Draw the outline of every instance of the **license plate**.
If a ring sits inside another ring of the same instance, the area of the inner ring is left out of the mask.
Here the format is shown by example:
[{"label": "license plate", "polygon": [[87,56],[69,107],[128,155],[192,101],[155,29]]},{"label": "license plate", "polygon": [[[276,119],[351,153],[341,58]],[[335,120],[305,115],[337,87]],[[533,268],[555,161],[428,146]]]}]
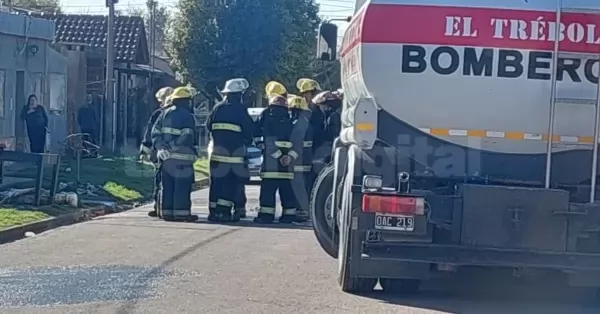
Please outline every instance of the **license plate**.
[{"label": "license plate", "polygon": [[375,229],[395,231],[414,231],[414,217],[412,216],[395,215],[381,214],[377,213],[375,219]]}]

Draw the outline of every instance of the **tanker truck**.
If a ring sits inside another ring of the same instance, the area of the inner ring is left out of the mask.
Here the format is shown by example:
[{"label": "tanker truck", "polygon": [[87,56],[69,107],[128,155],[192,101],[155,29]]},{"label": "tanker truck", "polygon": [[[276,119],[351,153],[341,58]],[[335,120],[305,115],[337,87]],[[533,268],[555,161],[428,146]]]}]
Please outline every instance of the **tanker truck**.
[{"label": "tanker truck", "polygon": [[538,271],[560,277],[565,286],[600,288],[600,209],[596,189],[599,112],[598,108],[600,43],[600,3],[595,0],[548,1],[516,0],[358,0],[337,53],[337,27],[324,21],[319,30],[319,55],[323,60],[340,61],[344,99],[342,119],[343,128],[332,149],[332,162],[320,172],[311,193],[311,216],[316,237],[323,250],[338,261],[338,280],[344,292],[371,291],[378,282],[385,291],[416,292],[423,281],[437,275],[469,269],[483,269],[512,274]]}]

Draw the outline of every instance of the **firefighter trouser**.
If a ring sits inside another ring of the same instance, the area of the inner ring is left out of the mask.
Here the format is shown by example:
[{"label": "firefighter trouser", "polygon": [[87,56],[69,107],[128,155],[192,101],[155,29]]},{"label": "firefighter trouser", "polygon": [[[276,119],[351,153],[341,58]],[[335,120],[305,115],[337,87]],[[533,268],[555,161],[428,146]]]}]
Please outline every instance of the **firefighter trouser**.
[{"label": "firefighter trouser", "polygon": [[161,198],[162,216],[168,218],[176,219],[181,218],[187,218],[191,213],[191,195],[194,182],[194,174],[193,163],[186,161],[170,159],[162,162],[161,169],[162,178],[161,179]]},{"label": "firefighter trouser", "polygon": [[292,186],[296,202],[297,209],[304,214],[308,212],[310,195],[313,183],[312,166],[294,166],[294,178],[292,181]]},{"label": "firefighter trouser", "polygon": [[263,178],[261,182],[260,196],[259,198],[260,206],[259,213],[275,215],[276,209],[276,193],[279,192],[279,196],[283,210],[282,215],[291,216],[296,214],[296,203],[292,186],[292,180],[288,179],[269,179]]},{"label": "firefighter trouser", "polygon": [[234,209],[239,210],[245,210],[247,200],[245,188],[245,180],[242,180],[242,181],[239,186],[239,191],[235,201],[234,208]]},{"label": "firefighter trouser", "polygon": [[160,189],[162,173],[161,172],[161,163],[157,163],[155,164],[154,185],[153,197],[154,201],[154,209],[157,210],[159,201]]},{"label": "firefighter trouser", "polygon": [[231,213],[232,208],[236,205],[236,201],[239,199],[239,195],[242,189],[243,175],[244,168],[243,163],[229,163],[210,160],[210,180],[209,203],[209,208],[211,213]]}]

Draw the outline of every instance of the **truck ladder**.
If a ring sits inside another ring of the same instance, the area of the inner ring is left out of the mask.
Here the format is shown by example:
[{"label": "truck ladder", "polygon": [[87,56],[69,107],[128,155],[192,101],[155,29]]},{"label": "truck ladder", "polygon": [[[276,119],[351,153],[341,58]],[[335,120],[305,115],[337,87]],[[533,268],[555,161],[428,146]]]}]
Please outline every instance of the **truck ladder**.
[{"label": "truck ladder", "polygon": [[595,114],[594,133],[592,163],[591,172],[590,203],[595,202],[595,196],[598,156],[599,126],[600,128],[600,79],[597,86],[596,98],[592,99],[556,98],[557,82],[557,67],[559,57],[566,58],[570,58],[593,59],[600,60],[600,52],[596,53],[569,53],[560,51],[560,26],[562,13],[596,14],[600,19],[600,10],[584,8],[569,8],[563,7],[563,0],[557,0],[556,22],[555,31],[556,37],[554,41],[553,58],[551,77],[551,90],[550,109],[548,131],[545,180],[545,188],[550,188],[552,163],[552,154],[556,104],[563,104],[591,105],[595,107]]}]

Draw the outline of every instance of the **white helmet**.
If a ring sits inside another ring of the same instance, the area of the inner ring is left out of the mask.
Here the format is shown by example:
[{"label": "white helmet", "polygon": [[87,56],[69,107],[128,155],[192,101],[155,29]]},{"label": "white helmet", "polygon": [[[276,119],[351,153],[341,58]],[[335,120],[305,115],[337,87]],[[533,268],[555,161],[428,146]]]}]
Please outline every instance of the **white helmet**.
[{"label": "white helmet", "polygon": [[236,78],[234,79],[228,80],[225,84],[224,88],[221,92],[222,94],[231,93],[237,93],[244,92],[249,86],[249,84],[247,80],[243,78]]}]

